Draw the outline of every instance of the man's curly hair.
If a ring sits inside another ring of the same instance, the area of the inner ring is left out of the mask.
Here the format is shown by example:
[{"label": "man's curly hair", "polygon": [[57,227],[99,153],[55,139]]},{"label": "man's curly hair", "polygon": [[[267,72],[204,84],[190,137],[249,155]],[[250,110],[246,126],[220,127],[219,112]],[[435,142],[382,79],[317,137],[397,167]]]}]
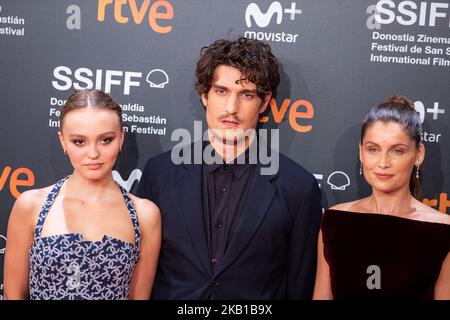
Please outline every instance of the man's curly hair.
[{"label": "man's curly hair", "polygon": [[241,80],[247,80],[256,84],[258,95],[263,101],[268,92],[272,92],[272,97],[276,97],[276,90],[280,81],[278,69],[278,62],[276,58],[272,53],[270,46],[258,40],[244,38],[242,37],[235,41],[221,39],[216,41],[209,46],[202,48],[196,70],[196,83],[195,87],[200,95],[208,93],[212,85],[215,68],[220,65],[227,65],[237,68],[242,74]]}]

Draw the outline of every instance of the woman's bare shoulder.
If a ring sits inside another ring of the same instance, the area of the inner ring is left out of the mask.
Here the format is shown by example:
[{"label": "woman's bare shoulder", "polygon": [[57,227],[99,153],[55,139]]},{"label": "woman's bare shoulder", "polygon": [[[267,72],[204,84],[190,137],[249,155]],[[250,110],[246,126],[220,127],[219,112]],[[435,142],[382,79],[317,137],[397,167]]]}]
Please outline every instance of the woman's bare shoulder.
[{"label": "woman's bare shoulder", "polygon": [[357,212],[358,212],[358,208],[362,207],[361,206],[361,202],[365,199],[358,199],[358,200],[342,203],[337,204],[329,208],[329,210],[350,211]]},{"label": "woman's bare shoulder", "polygon": [[131,199],[135,208],[139,221],[141,225],[145,224],[153,227],[160,224],[161,217],[160,216],[160,211],[157,205],[151,201],[147,199],[143,199],[136,196],[130,194]]},{"label": "woman's bare shoulder", "polygon": [[450,225],[450,215],[439,211],[432,208],[426,205],[419,201],[417,201],[416,204],[416,211],[418,215],[418,219],[427,221],[437,223],[447,224]]},{"label": "woman's bare shoulder", "polygon": [[21,224],[29,223],[31,227],[34,226],[36,222],[41,208],[45,202],[46,198],[52,187],[44,187],[46,188],[28,190],[20,194],[20,195],[15,202],[11,212],[10,219],[11,223],[15,223],[13,222],[16,221]]},{"label": "woman's bare shoulder", "polygon": [[38,207],[43,205],[48,194],[51,190],[51,186],[43,188],[28,190],[20,194],[15,203],[14,207],[21,210],[24,209],[24,210],[37,209]]}]

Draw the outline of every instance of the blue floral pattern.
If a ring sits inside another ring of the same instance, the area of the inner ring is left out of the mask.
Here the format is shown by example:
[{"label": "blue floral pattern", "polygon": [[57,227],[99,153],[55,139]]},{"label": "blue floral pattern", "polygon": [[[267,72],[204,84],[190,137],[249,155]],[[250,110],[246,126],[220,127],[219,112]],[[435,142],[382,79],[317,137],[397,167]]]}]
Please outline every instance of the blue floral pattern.
[{"label": "blue floral pattern", "polygon": [[30,265],[29,280],[29,289],[30,299],[37,300],[67,299],[71,300],[86,299],[92,300],[97,299],[127,299],[133,271],[140,257],[140,236],[138,219],[132,202],[126,190],[119,185],[130,214],[133,225],[135,237],[135,243],[133,244],[105,235],[101,241],[84,241],[82,234],[72,233],[42,237],[40,236],[45,219],[62,185],[69,177],[65,177],[56,183],[47,198],[40,212],[34,235],[34,239],[29,252]]}]

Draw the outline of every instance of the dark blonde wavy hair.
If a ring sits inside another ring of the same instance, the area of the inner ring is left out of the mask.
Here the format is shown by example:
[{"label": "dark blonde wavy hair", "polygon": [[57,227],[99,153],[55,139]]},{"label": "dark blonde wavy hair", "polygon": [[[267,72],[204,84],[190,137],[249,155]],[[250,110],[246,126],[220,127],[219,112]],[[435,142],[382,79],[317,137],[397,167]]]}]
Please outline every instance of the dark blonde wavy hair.
[{"label": "dark blonde wavy hair", "polygon": [[60,124],[61,130],[64,123],[64,119],[67,114],[71,111],[83,108],[89,108],[102,109],[109,110],[114,112],[118,115],[121,128],[122,126],[122,110],[118,104],[111,98],[111,96],[100,90],[92,89],[84,89],[75,91],[68,99],[64,105],[61,110],[60,117]]}]

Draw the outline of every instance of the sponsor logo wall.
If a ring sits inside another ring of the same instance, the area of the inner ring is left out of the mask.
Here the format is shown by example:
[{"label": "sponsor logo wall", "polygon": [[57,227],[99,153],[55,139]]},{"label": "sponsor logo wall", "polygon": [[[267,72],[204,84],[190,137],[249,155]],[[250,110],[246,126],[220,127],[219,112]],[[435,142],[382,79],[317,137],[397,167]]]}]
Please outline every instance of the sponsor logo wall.
[{"label": "sponsor logo wall", "polygon": [[[246,0],[238,1],[164,0],[98,0],[94,1],[48,0],[44,2],[0,0],[0,246],[0,266],[2,271],[8,218],[15,199],[25,190],[47,186],[71,172],[70,164],[63,154],[57,138],[60,108],[74,89],[97,88],[109,92],[122,108],[127,137],[113,174],[115,179],[130,191],[136,190],[146,159],[176,145],[170,136],[178,128],[192,130],[195,121],[205,121],[200,99],[194,89],[195,64],[201,48],[219,38],[235,38],[241,35],[269,42],[282,65],[279,93],[259,122],[263,129],[279,128],[280,151],[304,166],[315,175],[322,189],[323,208],[367,195],[370,189],[359,174],[358,145],[361,119],[369,108],[395,94],[408,96],[414,102],[423,124],[423,139],[426,149],[426,159],[423,165],[423,202],[450,215],[450,149],[450,97],[448,86],[450,79],[450,1],[423,1],[357,0],[346,2],[327,0],[286,1]],[[4,282],[0,271],[0,289]]]}]

